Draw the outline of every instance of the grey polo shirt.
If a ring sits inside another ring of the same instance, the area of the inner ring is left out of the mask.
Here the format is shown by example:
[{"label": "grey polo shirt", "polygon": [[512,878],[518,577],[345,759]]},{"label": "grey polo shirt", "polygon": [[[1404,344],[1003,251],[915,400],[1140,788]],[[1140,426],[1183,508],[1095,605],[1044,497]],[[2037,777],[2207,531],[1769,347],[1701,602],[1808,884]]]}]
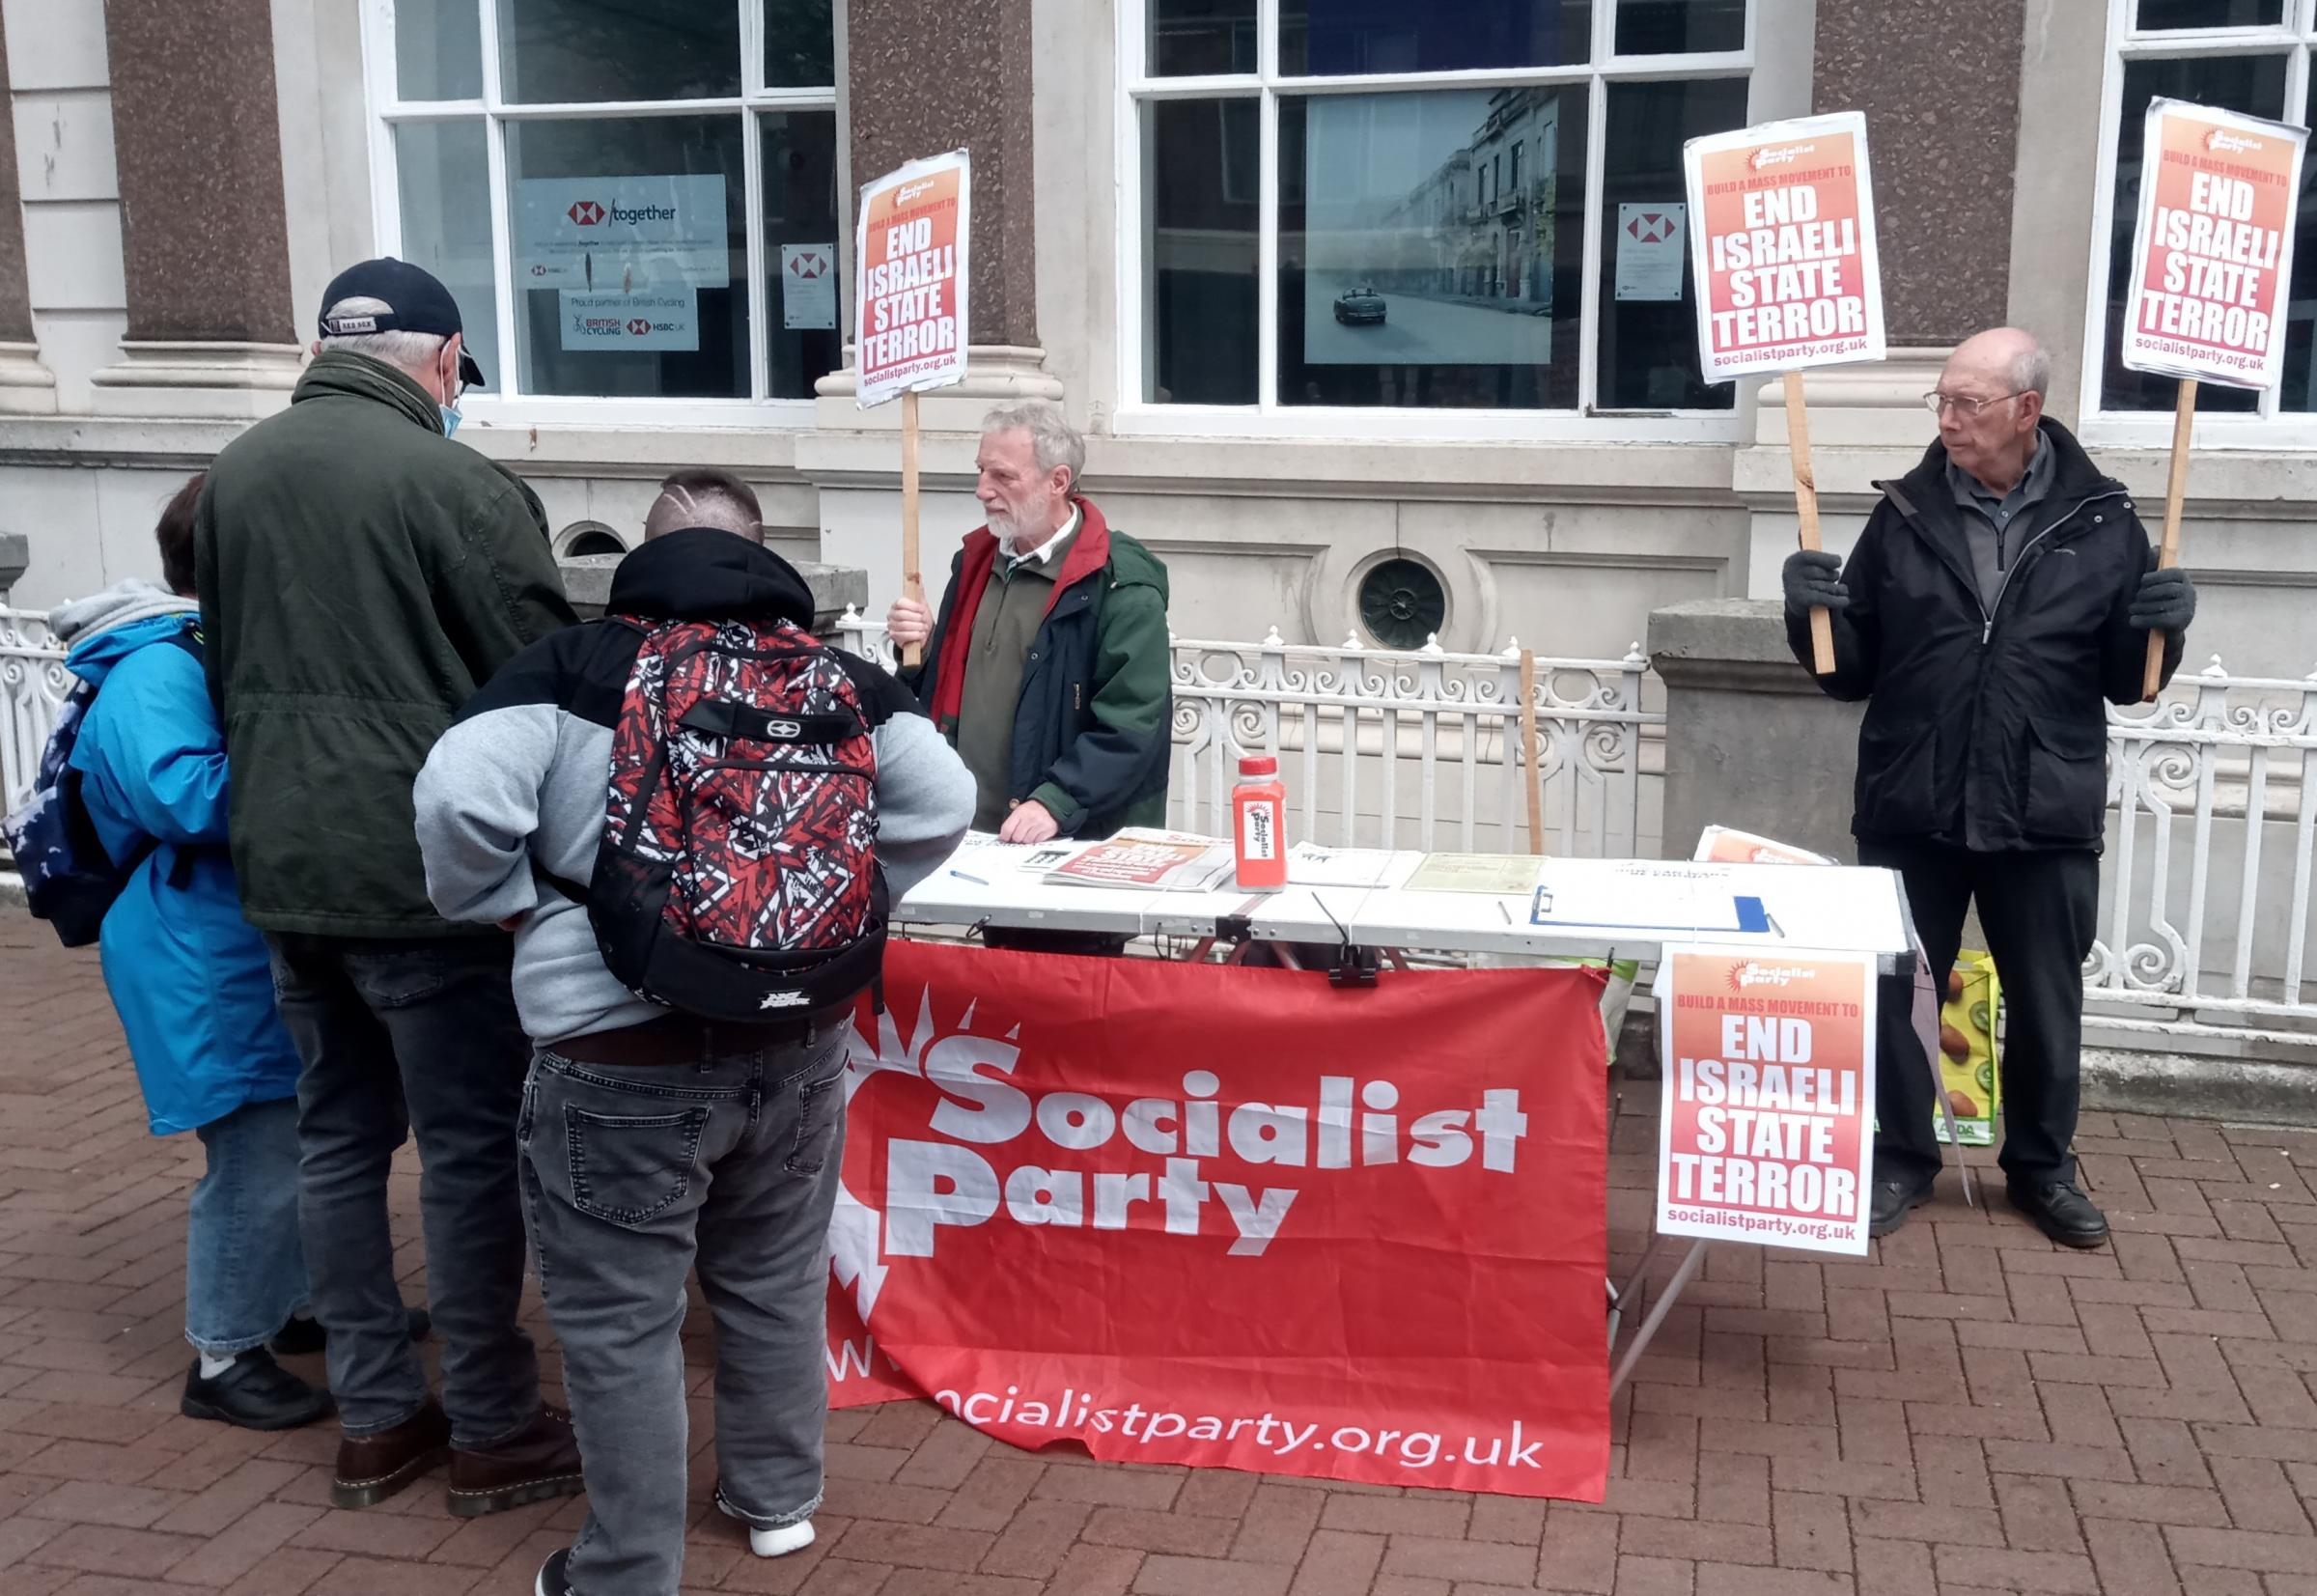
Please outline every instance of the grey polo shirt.
[{"label": "grey polo shirt", "polygon": [[2055,470],[2055,450],[2039,434],[2036,450],[2021,479],[2006,492],[1997,494],[1950,462],[1946,467],[1948,483],[1960,509],[1980,599],[1991,613],[1997,601],[2006,571],[2034,526],[2034,509],[2048,495]]}]

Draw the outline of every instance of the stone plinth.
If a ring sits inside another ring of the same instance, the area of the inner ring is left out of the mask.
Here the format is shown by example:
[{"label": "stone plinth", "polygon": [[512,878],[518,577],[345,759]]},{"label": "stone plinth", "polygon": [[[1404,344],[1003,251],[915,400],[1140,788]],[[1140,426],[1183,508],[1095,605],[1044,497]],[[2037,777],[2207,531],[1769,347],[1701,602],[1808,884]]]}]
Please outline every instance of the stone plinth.
[{"label": "stone plinth", "polygon": [[[813,594],[815,607],[814,631],[824,638],[833,635],[834,625],[848,604],[864,607],[867,600],[867,575],[860,569],[815,563],[791,562]],[[582,617],[600,617],[608,599],[614,572],[626,556],[605,554],[559,558],[558,562],[568,599]]]},{"label": "stone plinth", "polygon": [[1651,613],[1647,650],[1665,689],[1666,711],[1662,849],[1667,857],[1688,858],[1705,826],[1718,823],[1851,861],[1856,855],[1849,828],[1860,706],[1828,699],[1788,649],[1781,605],[1777,601],[1716,600],[1668,606]]}]

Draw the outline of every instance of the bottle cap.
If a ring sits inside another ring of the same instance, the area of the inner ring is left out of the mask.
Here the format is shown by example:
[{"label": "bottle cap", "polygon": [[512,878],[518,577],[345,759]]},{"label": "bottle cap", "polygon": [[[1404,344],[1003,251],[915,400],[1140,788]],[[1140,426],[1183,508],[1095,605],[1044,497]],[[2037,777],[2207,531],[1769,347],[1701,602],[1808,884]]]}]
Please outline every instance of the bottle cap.
[{"label": "bottle cap", "polygon": [[1242,757],[1239,762],[1239,771],[1242,776],[1266,776],[1275,774],[1277,770],[1277,759],[1270,755],[1250,755]]}]

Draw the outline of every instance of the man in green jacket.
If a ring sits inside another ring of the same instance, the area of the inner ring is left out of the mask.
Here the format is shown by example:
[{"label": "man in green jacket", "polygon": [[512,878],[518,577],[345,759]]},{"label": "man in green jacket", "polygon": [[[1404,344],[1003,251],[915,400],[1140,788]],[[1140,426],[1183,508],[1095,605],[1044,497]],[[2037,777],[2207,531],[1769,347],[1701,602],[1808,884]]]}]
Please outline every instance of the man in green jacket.
[{"label": "man in green jacket", "polygon": [[1127,826],[1163,825],[1172,718],[1166,570],[1141,543],[1110,527],[1100,509],[1076,491],[1084,458],[1084,440],[1050,402],[1030,402],[988,414],[977,459],[977,492],[989,522],[968,535],[956,558],[937,622],[925,603],[903,596],[888,612],[888,631],[896,645],[925,645],[924,667],[903,675],[977,778],[976,827],[1016,843],[1039,843],[1058,835],[1102,837]]},{"label": "man in green jacket", "polygon": [[[232,773],[230,842],[246,918],[267,936],[280,1009],[300,1054],[301,1240],[343,1425],[332,1500],[347,1508],[381,1501],[449,1454],[452,1511],[471,1516],[579,1489],[578,1452],[566,1417],[541,1406],[535,1349],[516,1322],[524,1257],[515,1131],[528,1049],[511,997],[511,939],[441,921],[430,904],[414,830],[412,784],[433,743],[478,686],[526,644],[572,622],[538,501],[515,476],[449,439],[462,388],[480,379],[449,291],[420,267],[385,259],[349,267],[324,292],[316,354],[285,411],[254,425],[217,457],[195,511],[196,563],[210,689],[220,708]],[[389,1162],[413,1129],[423,1163],[421,1200],[434,1324],[446,1341],[439,1406],[408,1341],[385,1198]]]}]

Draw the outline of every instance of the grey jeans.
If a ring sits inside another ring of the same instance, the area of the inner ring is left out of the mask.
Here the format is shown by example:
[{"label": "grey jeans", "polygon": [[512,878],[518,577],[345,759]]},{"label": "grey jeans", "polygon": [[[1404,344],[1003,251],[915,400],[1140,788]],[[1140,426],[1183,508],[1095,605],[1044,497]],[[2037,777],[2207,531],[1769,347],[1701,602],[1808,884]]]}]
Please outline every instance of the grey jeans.
[{"label": "grey jeans", "polygon": [[808,1519],[821,1503],[826,1394],[824,1313],[828,1279],[826,1238],[843,1158],[845,1025],[841,1022],[799,1043],[682,1064],[627,1067],[573,1062],[543,1050],[533,1063],[518,1127],[525,1211],[547,1311],[563,1350],[566,1386],[581,1449],[590,1513],[572,1549],[568,1578],[585,1596],[675,1596],[686,1522],[687,1389],[679,1331],[686,1311],[685,1277],[695,1270],[715,1325],[715,1437],[721,1499],[753,1527],[773,1528]]},{"label": "grey jeans", "polygon": [[328,1333],[327,1371],[347,1435],[372,1434],[411,1418],[428,1397],[424,1369],[409,1340],[387,1209],[387,1177],[395,1154],[414,1130],[421,1162],[420,1198],[433,1325],[444,1343],[441,1387],[457,1444],[473,1447],[504,1441],[530,1423],[539,1407],[537,1357],[517,1323],[524,1263],[514,1133],[528,1048],[511,995],[512,942],[504,935],[382,942],[289,934],[268,938],[278,1007],[304,1065],[298,1087],[300,1222],[314,1310]]}]

